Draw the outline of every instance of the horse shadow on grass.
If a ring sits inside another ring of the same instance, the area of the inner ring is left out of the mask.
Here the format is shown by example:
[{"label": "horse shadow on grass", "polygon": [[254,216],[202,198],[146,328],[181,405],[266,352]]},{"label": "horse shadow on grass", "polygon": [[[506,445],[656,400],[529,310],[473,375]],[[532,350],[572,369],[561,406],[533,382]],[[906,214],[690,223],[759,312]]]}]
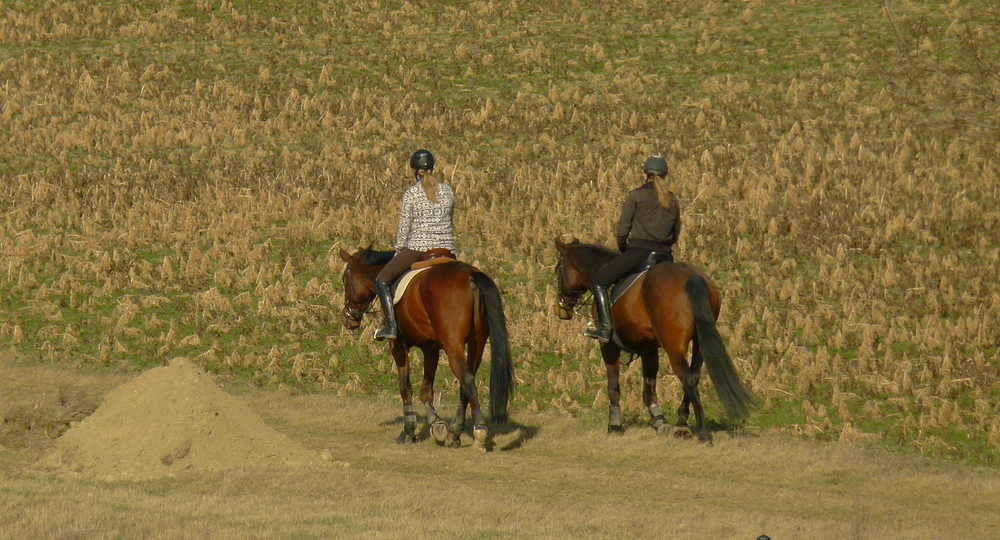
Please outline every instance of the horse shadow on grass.
[{"label": "horse shadow on grass", "polygon": [[[542,427],[535,425],[530,425],[510,420],[505,424],[488,423],[490,436],[486,446],[487,451],[507,451],[516,450],[524,446],[529,441],[533,439],[540,433]],[[433,440],[430,434],[430,426],[421,417],[416,435],[418,444],[427,440]],[[473,421],[467,418],[463,431],[463,442],[468,443],[473,437]],[[380,427],[399,426],[401,430],[404,422],[403,416],[399,415],[390,420],[378,423]]]},{"label": "horse shadow on grass", "polygon": [[[724,418],[706,418],[707,429],[711,437],[722,432],[734,436],[745,432],[747,420],[731,420]],[[654,430],[648,416],[640,413],[623,415],[622,420],[622,430],[614,432],[608,431],[608,437],[620,436],[627,432],[635,430]],[[675,424],[677,418],[671,418],[668,413],[665,424],[670,427],[669,431],[659,432],[664,435],[679,439],[697,439],[694,423],[679,428]]]}]

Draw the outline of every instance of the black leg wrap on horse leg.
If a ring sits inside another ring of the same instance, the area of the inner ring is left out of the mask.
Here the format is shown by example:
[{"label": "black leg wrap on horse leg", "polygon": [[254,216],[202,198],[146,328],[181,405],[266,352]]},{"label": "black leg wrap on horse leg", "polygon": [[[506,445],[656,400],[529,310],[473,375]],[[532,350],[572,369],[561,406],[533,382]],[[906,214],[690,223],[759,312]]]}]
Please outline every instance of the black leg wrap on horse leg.
[{"label": "black leg wrap on horse leg", "polygon": [[480,427],[480,426],[485,428],[486,423],[484,414],[482,413],[481,409],[477,409],[472,411],[473,421],[474,427]]},{"label": "black leg wrap on horse leg", "polygon": [[403,431],[397,439],[397,442],[401,444],[417,442],[415,434],[416,428],[416,415],[413,403],[408,404],[404,404],[404,422]]},{"label": "black leg wrap on horse leg", "polygon": [[661,408],[658,404],[654,403],[649,406],[649,412],[652,424],[654,428],[658,428],[665,423],[665,418],[663,412]]},{"label": "black leg wrap on horse leg", "polygon": [[623,430],[621,412],[620,406],[609,406],[609,418],[608,433],[621,433]]}]

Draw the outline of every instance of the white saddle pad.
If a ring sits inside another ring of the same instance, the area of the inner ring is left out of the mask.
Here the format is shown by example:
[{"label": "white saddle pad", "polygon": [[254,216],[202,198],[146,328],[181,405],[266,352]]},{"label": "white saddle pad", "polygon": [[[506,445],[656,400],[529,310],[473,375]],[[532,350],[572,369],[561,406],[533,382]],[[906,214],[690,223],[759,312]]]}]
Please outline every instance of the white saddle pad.
[{"label": "white saddle pad", "polygon": [[407,271],[399,280],[396,286],[393,300],[394,304],[398,304],[401,300],[404,293],[412,278],[418,274],[431,268],[430,266],[418,269]]}]

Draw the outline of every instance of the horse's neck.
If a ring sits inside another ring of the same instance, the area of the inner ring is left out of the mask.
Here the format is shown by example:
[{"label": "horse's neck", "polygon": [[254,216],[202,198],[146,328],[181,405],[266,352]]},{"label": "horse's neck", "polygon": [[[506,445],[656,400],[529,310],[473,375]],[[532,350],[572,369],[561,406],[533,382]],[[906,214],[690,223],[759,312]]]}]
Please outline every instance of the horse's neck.
[{"label": "horse's neck", "polygon": [[373,287],[377,277],[377,276],[386,265],[383,264],[374,266],[366,267],[365,272],[365,276],[367,280],[371,281]]},{"label": "horse's neck", "polygon": [[576,266],[588,288],[592,286],[597,273],[605,264],[614,258],[614,252],[598,246],[585,245],[579,254]]},{"label": "horse's neck", "polygon": [[360,273],[364,280],[362,284],[366,290],[368,290],[373,296],[377,293],[375,284],[378,275],[385,265],[368,266],[365,266]]}]

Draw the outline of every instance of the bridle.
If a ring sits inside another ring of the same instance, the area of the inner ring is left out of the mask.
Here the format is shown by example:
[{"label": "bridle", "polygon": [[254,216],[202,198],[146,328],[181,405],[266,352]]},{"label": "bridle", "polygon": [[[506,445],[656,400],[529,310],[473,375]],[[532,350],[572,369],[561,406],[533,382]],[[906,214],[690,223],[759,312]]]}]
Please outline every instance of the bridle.
[{"label": "bridle", "polygon": [[349,299],[349,295],[347,289],[347,284],[351,282],[352,275],[350,263],[348,264],[343,275],[342,280],[345,285],[345,301],[342,313],[345,317],[359,324],[362,323],[363,318],[371,309],[374,302],[374,297],[366,303],[362,302],[353,302]]},{"label": "bridle", "polygon": [[560,254],[556,267],[557,278],[558,282],[558,307],[569,313],[573,313],[583,316],[588,316],[576,309],[581,303],[582,297],[588,292],[586,289],[575,292],[565,293],[568,288],[565,277],[565,270],[564,255]]}]

